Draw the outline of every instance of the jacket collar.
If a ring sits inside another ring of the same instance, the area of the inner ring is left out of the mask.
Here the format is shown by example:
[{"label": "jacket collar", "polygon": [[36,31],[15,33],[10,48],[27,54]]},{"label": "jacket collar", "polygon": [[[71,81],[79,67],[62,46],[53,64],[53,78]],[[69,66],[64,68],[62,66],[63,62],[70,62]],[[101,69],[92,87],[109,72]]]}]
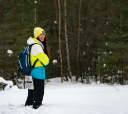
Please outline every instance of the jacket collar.
[{"label": "jacket collar", "polygon": [[30,37],[27,41],[27,44],[30,45],[35,43],[39,44],[44,50],[44,47],[42,43],[38,40],[35,38]]}]

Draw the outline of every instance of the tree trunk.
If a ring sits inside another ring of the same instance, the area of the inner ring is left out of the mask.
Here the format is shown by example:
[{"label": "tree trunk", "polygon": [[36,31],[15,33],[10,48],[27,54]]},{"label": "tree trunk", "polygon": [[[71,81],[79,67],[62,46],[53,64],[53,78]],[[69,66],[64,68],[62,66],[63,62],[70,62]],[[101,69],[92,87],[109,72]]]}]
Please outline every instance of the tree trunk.
[{"label": "tree trunk", "polygon": [[[124,85],[124,67],[123,69],[124,66],[123,61],[124,63],[123,58],[123,51],[122,47],[120,47],[121,49],[121,63],[122,71],[121,76],[122,74],[121,78],[122,77],[121,81],[121,85]],[[122,35],[122,14],[120,14],[120,26],[121,30],[120,28],[121,32],[120,30],[121,33],[121,37]],[[121,38],[120,36],[120,40],[123,40]]]},{"label": "tree trunk", "polygon": [[78,37],[77,41],[78,39],[77,43],[78,41],[77,48],[77,63],[76,61],[77,65],[77,72],[76,81],[78,81],[79,75],[79,61],[80,57],[79,59],[80,54],[79,56],[80,52],[80,23],[81,17],[80,13],[81,9],[81,4],[82,0],[80,0],[79,3],[79,8],[78,21]]},{"label": "tree trunk", "polygon": [[[15,35],[16,29],[16,0],[13,0],[13,17],[14,15],[13,22],[13,35],[14,33]],[[13,50],[14,54],[16,51],[16,36],[14,35],[13,37],[13,41],[14,45]],[[12,69],[11,78],[11,79],[15,85],[14,78],[15,78],[13,74],[14,74],[14,71]],[[13,62],[12,65],[12,67],[16,68],[15,67],[15,62]],[[14,55],[13,60],[15,61],[17,59]]]},{"label": "tree trunk", "polygon": [[105,24],[108,25],[108,0],[105,0],[106,9],[105,18]]},{"label": "tree trunk", "polygon": [[58,27],[59,33],[58,31],[59,39],[59,50],[60,56],[60,60],[61,74],[61,81],[63,84],[63,71],[62,62],[62,58],[61,45],[61,37],[60,39],[61,31],[61,13],[60,4],[60,0],[58,0],[58,5],[59,19],[59,23]]},{"label": "tree trunk", "polygon": [[65,33],[66,47],[67,57],[68,71],[69,78],[72,80],[70,68],[70,64],[69,53],[68,41],[67,30],[67,25],[66,14],[67,16],[66,9],[66,0],[64,0],[64,7],[65,21]]},{"label": "tree trunk", "polygon": [[58,24],[58,14],[57,16],[58,12],[57,5],[57,1],[55,0],[55,4],[56,14],[56,20]]},{"label": "tree trunk", "polygon": [[[35,6],[35,26],[37,22],[37,8]],[[34,1],[35,3],[35,5],[37,1],[36,0]]]}]

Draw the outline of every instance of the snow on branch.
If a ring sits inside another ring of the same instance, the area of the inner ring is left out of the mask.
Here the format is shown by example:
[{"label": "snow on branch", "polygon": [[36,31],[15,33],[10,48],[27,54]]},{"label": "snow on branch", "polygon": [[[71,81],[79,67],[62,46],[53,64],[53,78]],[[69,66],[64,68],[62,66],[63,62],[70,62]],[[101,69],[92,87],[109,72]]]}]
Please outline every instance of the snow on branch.
[{"label": "snow on branch", "polygon": [[13,82],[11,81],[6,81],[4,78],[0,77],[0,84],[7,85],[4,89],[4,90],[8,90],[9,89],[13,86]]}]

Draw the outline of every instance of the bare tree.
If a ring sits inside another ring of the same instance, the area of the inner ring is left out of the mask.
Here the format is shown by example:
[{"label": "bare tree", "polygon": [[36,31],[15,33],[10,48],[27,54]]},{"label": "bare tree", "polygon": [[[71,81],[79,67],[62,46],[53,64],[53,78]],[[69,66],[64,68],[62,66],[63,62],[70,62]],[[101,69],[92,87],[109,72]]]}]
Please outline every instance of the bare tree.
[{"label": "bare tree", "polygon": [[59,23],[58,27],[59,33],[58,31],[59,39],[59,47],[60,59],[61,73],[61,81],[63,84],[63,71],[62,62],[62,58],[61,45],[61,37],[60,39],[61,31],[61,13],[60,4],[60,0],[58,0],[58,5],[59,19]]},{"label": "bare tree", "polygon": [[66,5],[66,0],[64,0],[64,8],[65,20],[64,18],[65,22],[65,33],[66,47],[67,58],[68,70],[68,74],[70,79],[72,80],[70,68],[70,64],[69,53],[69,49],[68,42],[67,29],[67,21],[66,16],[67,18]]}]

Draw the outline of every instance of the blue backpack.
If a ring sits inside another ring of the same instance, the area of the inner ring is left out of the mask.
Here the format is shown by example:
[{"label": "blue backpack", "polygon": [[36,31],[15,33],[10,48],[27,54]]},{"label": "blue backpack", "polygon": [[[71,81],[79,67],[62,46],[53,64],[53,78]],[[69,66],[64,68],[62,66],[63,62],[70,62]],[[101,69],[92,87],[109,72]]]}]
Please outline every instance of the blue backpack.
[{"label": "blue backpack", "polygon": [[31,48],[31,47],[35,44],[38,44],[36,43],[32,44],[33,45],[29,45],[26,47],[24,47],[18,57],[18,76],[23,75],[30,75],[31,71],[34,67],[38,59],[34,62],[33,66],[31,66],[30,54]]}]

